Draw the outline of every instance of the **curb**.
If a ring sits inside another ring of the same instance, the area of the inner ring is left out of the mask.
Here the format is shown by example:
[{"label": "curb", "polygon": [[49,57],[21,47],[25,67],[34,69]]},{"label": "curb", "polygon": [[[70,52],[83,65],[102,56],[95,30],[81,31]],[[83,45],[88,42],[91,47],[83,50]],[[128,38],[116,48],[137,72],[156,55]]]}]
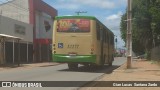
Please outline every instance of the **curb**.
[{"label": "curb", "polygon": [[134,72],[147,71],[160,71],[160,69],[124,69],[122,70],[114,70],[114,72]]},{"label": "curb", "polygon": [[[20,69],[21,68],[21,69],[27,69],[27,68],[36,68],[36,67],[50,67],[50,66],[56,66],[64,63],[53,63],[53,64],[48,64],[48,65],[39,65],[39,66],[35,66],[30,64],[30,65],[27,65],[27,64],[21,64],[21,66],[20,67],[15,67],[16,68],[8,67],[8,68],[5,68],[5,67],[0,67],[0,71],[5,71],[5,70]],[[43,64],[43,63],[38,63],[37,65],[39,64]],[[36,64],[35,65],[36,65]]]},{"label": "curb", "polygon": [[[105,78],[106,73],[103,74],[96,78],[92,79],[92,81],[89,81],[86,83],[77,88],[76,90],[80,90],[83,86],[85,86],[89,84],[92,84],[89,86],[94,86],[98,83],[92,83],[93,81],[97,81],[103,78],[104,76]],[[107,71],[107,72],[111,72],[109,71],[111,70]]]},{"label": "curb", "polygon": [[126,65],[127,61],[126,62],[121,65],[121,66],[114,70],[112,71],[115,72],[120,71],[124,71],[124,69],[121,70],[119,69]]}]

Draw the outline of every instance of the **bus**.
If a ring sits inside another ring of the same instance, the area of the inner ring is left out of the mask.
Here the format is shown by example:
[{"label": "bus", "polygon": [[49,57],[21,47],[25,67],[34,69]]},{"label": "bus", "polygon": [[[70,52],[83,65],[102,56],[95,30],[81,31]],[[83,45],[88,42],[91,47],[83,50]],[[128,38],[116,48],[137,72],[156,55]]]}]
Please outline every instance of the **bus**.
[{"label": "bus", "polygon": [[52,52],[52,56],[53,62],[63,63],[67,63],[70,70],[71,69],[76,69],[78,68],[78,64],[82,64],[86,66],[102,66],[105,64],[107,64],[111,66],[114,59],[114,34],[94,16],[57,16],[54,21],[53,36]]}]

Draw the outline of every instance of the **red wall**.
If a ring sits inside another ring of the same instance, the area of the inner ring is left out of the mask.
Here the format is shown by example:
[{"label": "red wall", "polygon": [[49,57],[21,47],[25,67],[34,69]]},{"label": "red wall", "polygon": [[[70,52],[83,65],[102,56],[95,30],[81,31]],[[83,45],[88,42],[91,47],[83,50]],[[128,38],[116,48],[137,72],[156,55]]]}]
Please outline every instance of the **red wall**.
[{"label": "red wall", "polygon": [[44,12],[53,17],[57,16],[57,10],[47,4],[41,0],[29,0],[29,5],[30,17],[29,15],[30,19],[30,24],[34,25],[33,26],[33,32],[34,36],[33,34],[34,41],[33,39],[34,43],[37,43],[42,42],[42,43],[46,42],[47,44],[47,40],[42,41],[44,40],[36,40],[36,36],[34,35],[36,35],[35,31],[36,23],[35,25],[36,19],[35,20],[36,16],[36,13],[34,12],[39,11],[40,11]]}]

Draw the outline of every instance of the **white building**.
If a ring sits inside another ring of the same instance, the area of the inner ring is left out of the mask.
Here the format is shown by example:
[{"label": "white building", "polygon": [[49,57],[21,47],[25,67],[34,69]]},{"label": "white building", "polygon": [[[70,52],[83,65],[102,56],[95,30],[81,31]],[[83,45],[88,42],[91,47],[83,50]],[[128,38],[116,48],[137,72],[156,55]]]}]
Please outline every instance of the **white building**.
[{"label": "white building", "polygon": [[[21,53],[23,57],[23,58],[20,59],[25,62],[28,60],[30,61],[28,62],[36,62],[47,61],[51,60],[50,54],[50,50],[49,46],[50,46],[52,40],[53,24],[54,18],[57,14],[57,10],[47,4],[41,0],[11,0],[7,2],[0,4],[0,14],[2,18],[0,20],[0,25],[1,23],[0,30],[0,34],[5,34],[14,36],[19,37],[24,39],[22,40],[21,41],[21,50],[26,50],[26,48],[27,46],[33,50],[29,50],[30,53],[26,53],[26,51],[25,51]],[[16,56],[9,52],[10,53],[6,53],[6,61],[10,63],[11,62],[13,62],[14,57],[16,61]],[[13,50],[13,43],[11,43],[11,39],[10,41],[6,43],[6,50],[8,50],[8,48],[12,48]],[[16,50],[17,50],[16,47],[17,48],[15,44],[15,49]],[[29,43],[29,46],[26,45]],[[33,56],[34,54],[34,58],[33,60]],[[13,52],[15,51],[10,51]]]},{"label": "white building", "polygon": [[[28,53],[32,53],[33,48],[32,44],[33,46],[33,26],[30,24],[15,20],[7,17],[1,16],[0,17],[0,34],[8,35],[21,38],[23,40],[20,40],[20,51],[21,55],[20,59],[23,61],[28,61],[30,56],[30,60],[34,56]],[[15,63],[18,59],[18,53],[17,55],[18,49],[17,50],[18,46],[18,43],[16,39],[9,38],[0,36],[0,41],[1,39],[0,44],[1,42],[0,49],[1,54],[0,56],[1,56],[0,60],[0,64],[11,63]],[[5,43],[4,44],[2,39],[3,37],[5,41],[4,41]]]}]

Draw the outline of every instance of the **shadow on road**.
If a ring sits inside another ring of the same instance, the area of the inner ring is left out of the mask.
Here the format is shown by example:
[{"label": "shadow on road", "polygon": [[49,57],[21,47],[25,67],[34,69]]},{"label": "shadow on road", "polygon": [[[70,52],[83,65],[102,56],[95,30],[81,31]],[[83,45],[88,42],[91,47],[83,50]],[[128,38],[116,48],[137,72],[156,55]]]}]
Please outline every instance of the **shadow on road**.
[{"label": "shadow on road", "polygon": [[25,65],[20,64],[20,66],[17,65],[19,64],[2,64],[1,66],[0,64],[0,68],[15,68],[20,67],[24,67]]},{"label": "shadow on road", "polygon": [[113,72],[113,71],[119,67],[121,66],[115,66],[117,65],[110,66],[106,65],[102,67],[89,67],[81,66],[77,69],[73,70],[67,69],[58,70],[58,71],[67,72],[84,72],[97,73],[104,73],[109,74]]}]

